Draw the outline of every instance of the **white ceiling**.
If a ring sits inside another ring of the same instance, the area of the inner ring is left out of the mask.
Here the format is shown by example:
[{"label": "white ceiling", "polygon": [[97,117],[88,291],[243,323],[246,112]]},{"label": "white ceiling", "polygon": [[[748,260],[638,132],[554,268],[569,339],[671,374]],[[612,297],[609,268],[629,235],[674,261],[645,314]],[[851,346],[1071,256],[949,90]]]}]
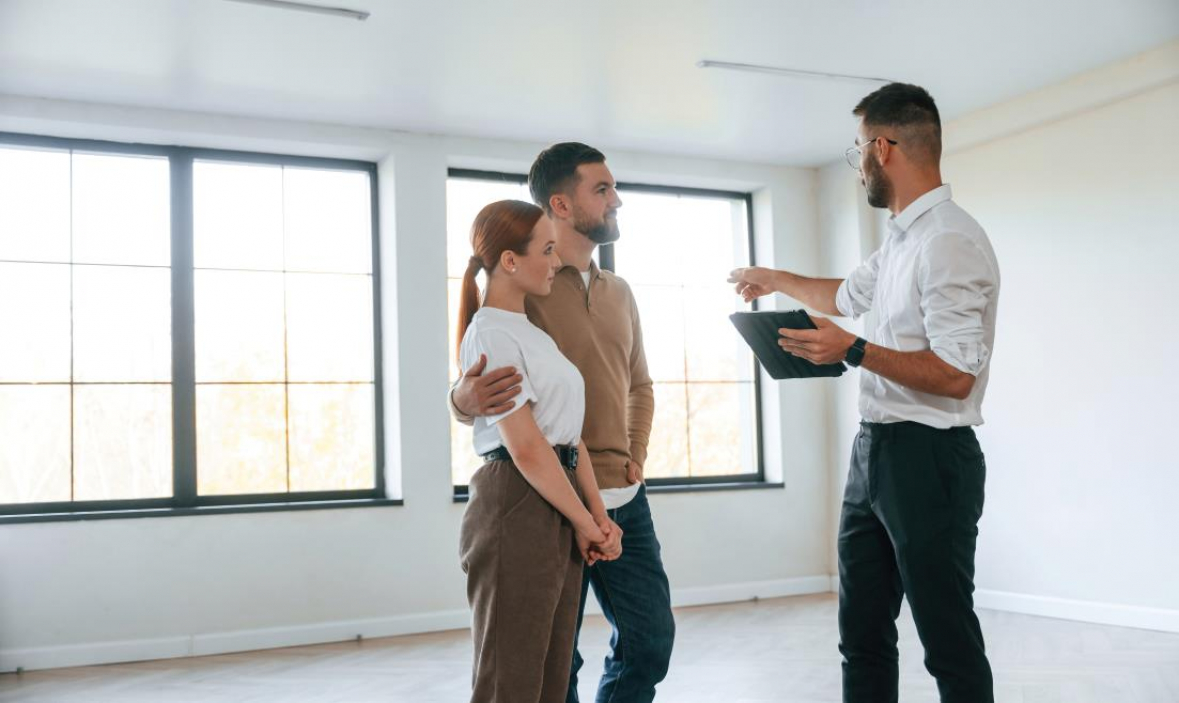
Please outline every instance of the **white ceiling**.
[{"label": "white ceiling", "polygon": [[0,0],[0,93],[443,133],[546,141],[578,139],[596,146],[808,166],[837,159],[855,130],[849,110],[873,85],[699,69],[695,64],[703,58],[883,77],[922,84],[932,92],[947,120],[1162,44],[1179,35],[1178,0],[776,0],[606,0],[594,3],[529,0],[318,0],[372,12],[366,22],[215,0]]}]

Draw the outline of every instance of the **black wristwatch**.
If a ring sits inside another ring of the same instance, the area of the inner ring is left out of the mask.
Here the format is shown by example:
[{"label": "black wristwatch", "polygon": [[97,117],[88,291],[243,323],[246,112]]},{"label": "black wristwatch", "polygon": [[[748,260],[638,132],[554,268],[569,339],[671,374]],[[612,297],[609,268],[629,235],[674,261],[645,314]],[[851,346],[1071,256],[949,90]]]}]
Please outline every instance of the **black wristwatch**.
[{"label": "black wristwatch", "polygon": [[864,357],[867,341],[858,336],[846,353],[844,360],[849,366],[856,367],[860,366]]}]

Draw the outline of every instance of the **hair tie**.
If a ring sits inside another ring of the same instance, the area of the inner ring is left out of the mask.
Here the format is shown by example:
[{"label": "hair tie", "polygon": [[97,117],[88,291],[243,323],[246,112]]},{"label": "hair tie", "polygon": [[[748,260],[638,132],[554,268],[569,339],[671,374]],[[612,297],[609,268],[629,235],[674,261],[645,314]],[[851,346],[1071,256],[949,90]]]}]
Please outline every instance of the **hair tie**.
[{"label": "hair tie", "polygon": [[468,263],[468,268],[477,271],[483,268],[483,262],[481,258],[477,256],[471,256]]}]

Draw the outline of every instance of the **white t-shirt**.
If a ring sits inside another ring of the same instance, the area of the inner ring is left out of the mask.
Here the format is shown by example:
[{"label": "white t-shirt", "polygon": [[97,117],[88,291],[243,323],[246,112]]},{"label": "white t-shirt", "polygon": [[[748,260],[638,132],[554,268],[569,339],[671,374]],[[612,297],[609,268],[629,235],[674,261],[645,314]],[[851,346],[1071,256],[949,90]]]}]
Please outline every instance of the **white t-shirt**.
[{"label": "white t-shirt", "polygon": [[504,445],[497,423],[530,403],[533,415],[540,430],[550,445],[577,445],[580,441],[585,409],[584,383],[579,371],[559,350],[552,338],[528,321],[526,315],[484,306],[476,312],[464,335],[460,349],[462,368],[468,368],[479,360],[481,354],[487,355],[487,369],[513,366],[523,378],[513,408],[503,414],[474,418],[474,451],[482,455]]},{"label": "white t-shirt", "polygon": [[[600,493],[604,506],[607,510],[611,510],[619,508],[625,505],[635,498],[641,486],[641,482],[637,482],[628,486],[622,488],[600,489]],[[588,295],[590,283],[590,273],[588,270],[580,272]]]}]

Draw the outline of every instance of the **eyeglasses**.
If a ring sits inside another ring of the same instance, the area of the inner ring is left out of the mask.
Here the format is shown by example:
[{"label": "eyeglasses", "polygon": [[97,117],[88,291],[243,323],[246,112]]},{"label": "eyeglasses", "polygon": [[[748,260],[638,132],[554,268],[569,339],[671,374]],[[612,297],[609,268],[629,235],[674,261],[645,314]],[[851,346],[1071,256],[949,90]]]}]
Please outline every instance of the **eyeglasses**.
[{"label": "eyeglasses", "polygon": [[845,157],[848,164],[854,169],[858,171],[860,170],[861,157],[863,148],[870,144],[874,144],[876,140],[882,138],[891,145],[898,145],[897,141],[883,137],[876,137],[864,143],[848,148],[845,152]]}]

